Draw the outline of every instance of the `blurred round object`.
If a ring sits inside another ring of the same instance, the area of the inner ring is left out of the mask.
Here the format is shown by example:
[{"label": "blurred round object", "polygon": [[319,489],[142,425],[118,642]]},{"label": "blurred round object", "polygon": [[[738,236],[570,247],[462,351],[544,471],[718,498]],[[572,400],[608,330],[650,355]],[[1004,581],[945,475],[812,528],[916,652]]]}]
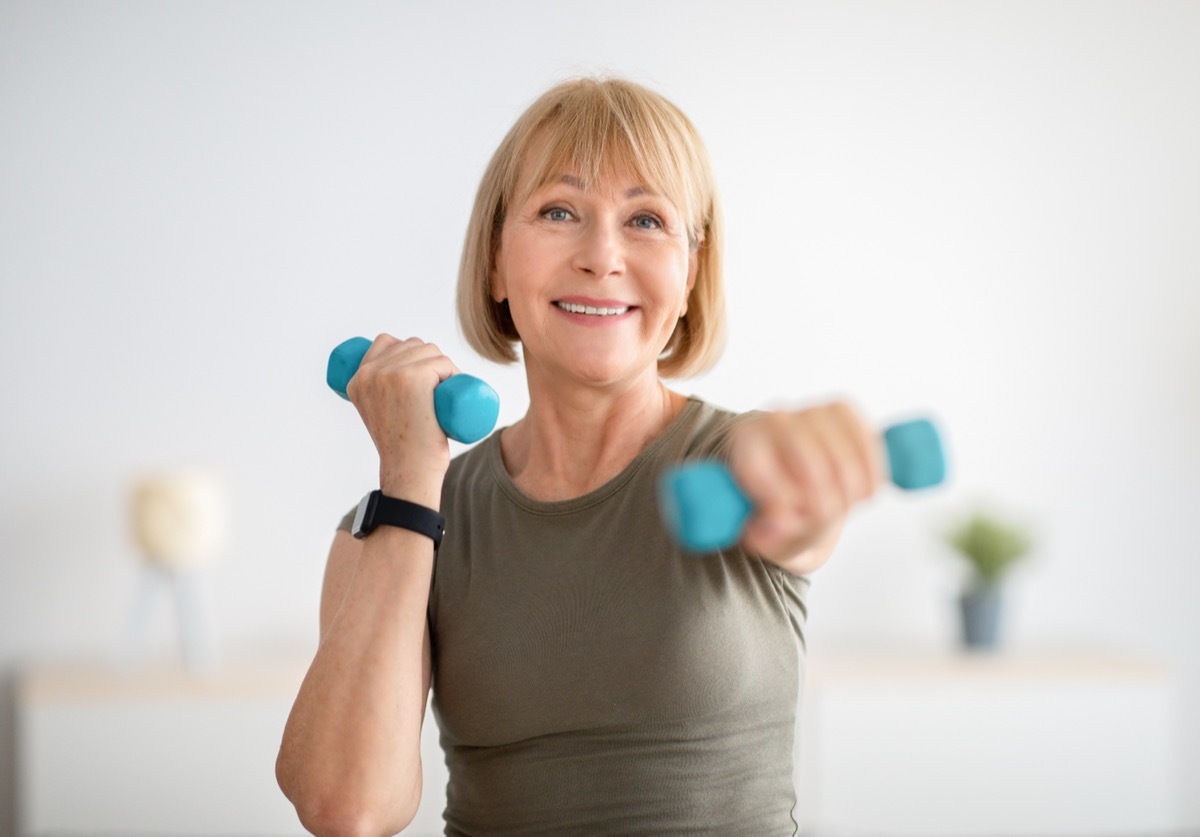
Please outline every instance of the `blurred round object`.
[{"label": "blurred round object", "polygon": [[135,483],[132,493],[132,525],[134,539],[148,560],[169,567],[191,567],[208,563],[224,545],[227,533],[227,512],[223,485],[212,473],[199,470],[187,470],[144,477]]}]

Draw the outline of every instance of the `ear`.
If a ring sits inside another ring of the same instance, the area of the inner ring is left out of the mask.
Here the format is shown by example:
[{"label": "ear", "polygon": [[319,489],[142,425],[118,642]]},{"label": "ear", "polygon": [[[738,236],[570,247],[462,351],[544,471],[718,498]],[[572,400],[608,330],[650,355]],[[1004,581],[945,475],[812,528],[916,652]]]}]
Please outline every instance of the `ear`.
[{"label": "ear", "polygon": [[699,248],[694,248],[689,252],[688,269],[688,274],[686,286],[686,290],[680,315],[681,318],[687,314],[690,295],[694,289],[698,272],[699,262],[698,256]]},{"label": "ear", "polygon": [[500,249],[498,244],[492,257],[489,275],[489,290],[492,298],[497,304],[502,303],[508,298],[507,291],[506,282],[502,272],[498,266],[500,259]]}]

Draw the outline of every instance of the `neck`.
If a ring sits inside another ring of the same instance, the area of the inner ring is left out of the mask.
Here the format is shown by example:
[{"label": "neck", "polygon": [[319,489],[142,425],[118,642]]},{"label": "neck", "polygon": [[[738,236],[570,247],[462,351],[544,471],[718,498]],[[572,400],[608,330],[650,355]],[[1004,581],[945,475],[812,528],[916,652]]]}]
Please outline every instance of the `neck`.
[{"label": "neck", "polygon": [[562,500],[580,496],[603,485],[617,475],[669,425],[686,403],[685,397],[666,388],[654,375],[622,388],[587,387],[551,388],[530,377],[530,407],[524,418],[503,432],[500,443],[505,466],[517,486],[530,497],[541,500]]}]

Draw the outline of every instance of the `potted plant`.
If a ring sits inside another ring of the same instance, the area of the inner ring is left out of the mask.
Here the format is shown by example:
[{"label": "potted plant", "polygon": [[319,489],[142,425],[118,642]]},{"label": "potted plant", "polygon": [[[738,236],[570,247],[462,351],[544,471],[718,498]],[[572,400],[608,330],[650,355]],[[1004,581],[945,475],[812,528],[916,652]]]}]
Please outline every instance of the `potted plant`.
[{"label": "potted plant", "polygon": [[963,643],[970,649],[993,649],[998,642],[1003,600],[1003,582],[1011,568],[1029,553],[1032,547],[1032,537],[1026,528],[988,511],[977,509],[963,517],[943,533],[943,540],[968,563],[970,574],[966,587],[960,598]]}]

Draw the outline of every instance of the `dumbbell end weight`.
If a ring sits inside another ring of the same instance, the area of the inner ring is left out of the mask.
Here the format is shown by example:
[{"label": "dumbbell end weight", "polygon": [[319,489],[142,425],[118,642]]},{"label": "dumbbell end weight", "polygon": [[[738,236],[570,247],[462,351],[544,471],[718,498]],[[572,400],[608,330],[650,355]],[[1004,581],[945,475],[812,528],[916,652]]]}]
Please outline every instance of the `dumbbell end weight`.
[{"label": "dumbbell end weight", "polygon": [[936,486],[944,482],[946,475],[946,459],[940,433],[931,419],[921,418],[892,425],[884,431],[883,436],[888,460],[891,482],[904,490],[918,490]]},{"label": "dumbbell end weight", "polygon": [[441,382],[434,390],[434,408],[439,425],[449,438],[467,444],[477,442],[490,434],[497,422],[499,411],[499,397],[495,390],[485,382],[475,376],[459,373]]},{"label": "dumbbell end weight", "polygon": [[[489,434],[495,426],[499,412],[499,398],[495,390],[482,380],[471,375],[457,374],[441,382],[434,390],[434,408],[439,425],[449,438],[469,445],[480,440]],[[347,387],[373,342],[363,337],[353,337],[336,346],[330,355],[327,367],[327,384],[337,394],[348,400]]]},{"label": "dumbbell end weight", "polygon": [[330,354],[327,366],[327,384],[332,390],[344,399],[349,400],[347,389],[351,379],[358,369],[365,354],[373,342],[364,337],[353,337],[337,345]]},{"label": "dumbbell end weight", "polygon": [[726,548],[737,542],[743,527],[753,511],[753,505],[737,485],[725,465],[714,461],[696,461],[668,470],[661,479],[659,487],[659,507],[668,530],[679,544],[690,551],[703,552]]}]

